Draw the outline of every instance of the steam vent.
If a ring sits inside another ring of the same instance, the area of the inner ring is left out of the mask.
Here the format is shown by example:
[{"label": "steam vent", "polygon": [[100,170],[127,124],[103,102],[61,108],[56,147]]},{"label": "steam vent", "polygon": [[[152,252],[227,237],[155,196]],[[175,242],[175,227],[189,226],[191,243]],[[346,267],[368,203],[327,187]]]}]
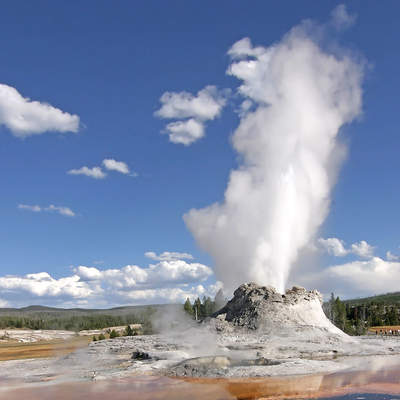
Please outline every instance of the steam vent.
[{"label": "steam vent", "polygon": [[235,290],[233,298],[220,310],[213,315],[215,323],[215,328],[219,331],[227,331],[241,329],[254,330],[269,333],[277,333],[283,330],[289,330],[293,333],[298,330],[302,330],[306,327],[320,329],[327,332],[341,335],[345,334],[334,326],[325,315],[322,308],[322,297],[317,290],[310,291],[298,286],[294,286],[284,294],[280,294],[272,287],[260,286],[255,283],[242,284],[237,290]]}]

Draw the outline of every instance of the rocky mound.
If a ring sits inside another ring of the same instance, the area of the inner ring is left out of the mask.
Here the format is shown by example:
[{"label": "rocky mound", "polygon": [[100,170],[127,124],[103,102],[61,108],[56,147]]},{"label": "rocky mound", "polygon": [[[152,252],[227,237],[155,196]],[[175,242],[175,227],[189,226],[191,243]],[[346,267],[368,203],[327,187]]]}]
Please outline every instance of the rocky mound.
[{"label": "rocky mound", "polygon": [[220,331],[240,328],[265,332],[272,333],[302,329],[307,327],[312,328],[321,329],[327,332],[341,335],[345,335],[342,331],[335,327],[327,318],[322,309],[322,298],[319,292],[315,290],[310,291],[298,286],[294,286],[284,294],[280,294],[272,287],[260,286],[254,283],[243,284],[235,290],[233,298],[220,310],[213,315],[215,328]]}]

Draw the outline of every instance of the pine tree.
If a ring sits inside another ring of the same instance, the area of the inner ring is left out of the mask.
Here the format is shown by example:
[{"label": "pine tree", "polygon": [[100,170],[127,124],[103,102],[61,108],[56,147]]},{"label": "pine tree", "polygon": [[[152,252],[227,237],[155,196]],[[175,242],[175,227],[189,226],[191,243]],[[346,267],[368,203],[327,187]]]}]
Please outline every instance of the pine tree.
[{"label": "pine tree", "polygon": [[133,330],[130,325],[127,325],[127,326],[125,330],[125,336],[133,336],[134,333]]},{"label": "pine tree", "polygon": [[194,313],[193,307],[191,303],[189,298],[187,298],[184,304],[184,311],[190,315],[193,315]]},{"label": "pine tree", "polygon": [[208,297],[203,299],[203,316],[206,317],[210,316],[213,314],[214,310],[214,304],[211,299],[212,298]]},{"label": "pine tree", "polygon": [[114,329],[112,331],[111,329],[110,335],[110,339],[112,339],[118,337],[119,337],[118,331],[117,333]]}]

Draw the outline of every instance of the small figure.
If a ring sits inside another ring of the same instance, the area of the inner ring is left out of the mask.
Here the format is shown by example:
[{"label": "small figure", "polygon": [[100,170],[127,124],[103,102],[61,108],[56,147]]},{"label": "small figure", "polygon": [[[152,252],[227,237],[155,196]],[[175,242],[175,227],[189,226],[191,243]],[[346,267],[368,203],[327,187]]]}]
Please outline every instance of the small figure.
[{"label": "small figure", "polygon": [[95,382],[96,380],[96,371],[93,371],[92,374],[91,380]]}]

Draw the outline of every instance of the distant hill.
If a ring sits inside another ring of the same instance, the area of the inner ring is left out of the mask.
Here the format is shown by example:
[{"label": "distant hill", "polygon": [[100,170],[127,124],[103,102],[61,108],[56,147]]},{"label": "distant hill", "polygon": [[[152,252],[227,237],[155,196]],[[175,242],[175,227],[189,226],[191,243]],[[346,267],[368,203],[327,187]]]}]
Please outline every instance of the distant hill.
[{"label": "distant hill", "polygon": [[355,306],[371,304],[372,303],[388,305],[400,305],[400,292],[392,292],[394,293],[389,293],[362,298],[344,300],[343,303],[348,304],[351,306]]},{"label": "distant hill", "polygon": [[175,309],[183,306],[179,304],[156,304],[152,305],[122,306],[105,309],[96,309],[74,308],[61,308],[35,305],[19,308],[0,308],[0,316],[9,315],[34,316],[40,314],[45,314],[49,315],[56,314],[57,316],[62,315],[92,315],[94,314],[123,315],[140,312],[145,312],[151,308],[153,312],[155,311],[167,309]]},{"label": "distant hill", "polygon": [[20,328],[39,329],[57,329],[75,331],[95,329],[101,329],[112,326],[126,326],[132,324],[141,324],[144,333],[153,333],[152,322],[153,316],[159,312],[163,314],[169,314],[173,316],[178,309],[182,310],[182,304],[157,304],[155,305],[127,306],[117,307],[109,309],[90,309],[74,308],[68,309],[42,306],[36,305],[20,308],[0,308],[0,329]]}]

